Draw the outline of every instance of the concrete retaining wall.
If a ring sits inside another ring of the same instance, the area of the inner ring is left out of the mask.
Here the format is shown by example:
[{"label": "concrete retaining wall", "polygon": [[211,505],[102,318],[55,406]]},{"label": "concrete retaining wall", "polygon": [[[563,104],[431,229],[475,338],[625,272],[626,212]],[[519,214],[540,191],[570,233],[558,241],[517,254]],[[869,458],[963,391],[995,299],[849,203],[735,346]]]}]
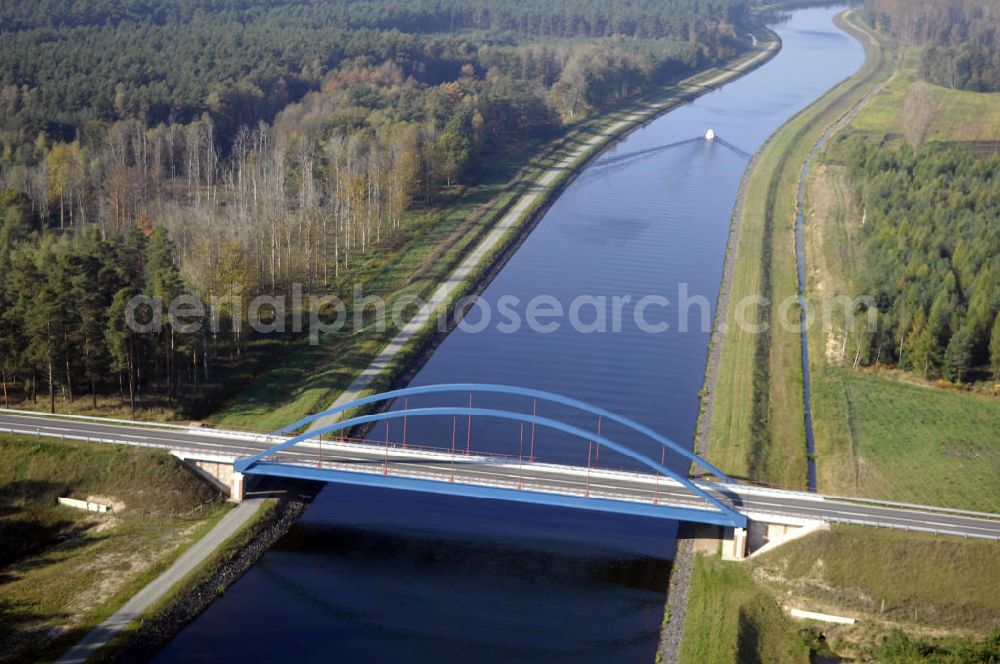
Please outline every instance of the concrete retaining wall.
[{"label": "concrete retaining wall", "polygon": [[112,506],[99,503],[65,497],[59,497],[57,500],[60,505],[62,505],[89,512],[104,513],[113,512]]}]

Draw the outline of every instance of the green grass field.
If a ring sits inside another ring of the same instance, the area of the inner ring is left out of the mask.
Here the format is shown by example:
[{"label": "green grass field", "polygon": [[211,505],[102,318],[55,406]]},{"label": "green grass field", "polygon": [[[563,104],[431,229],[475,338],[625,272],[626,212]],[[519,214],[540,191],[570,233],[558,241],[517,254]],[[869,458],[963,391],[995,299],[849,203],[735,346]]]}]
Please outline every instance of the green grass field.
[{"label": "green grass field", "polygon": [[[209,530],[228,509],[219,494],[166,453],[114,446],[2,437],[0,441],[0,661],[15,662],[57,656],[169,565],[188,546]],[[56,505],[56,497],[66,495],[115,504],[114,514],[96,515]]]},{"label": "green grass field", "polygon": [[[935,113],[928,130],[927,142],[996,142],[1000,136],[1000,93],[982,93],[950,89],[935,85],[930,85],[935,105]],[[902,131],[904,102],[911,87],[919,78],[920,49],[907,47],[903,54],[900,68],[880,95],[871,101],[852,123],[855,130],[878,135],[899,135]]]},{"label": "green grass field", "polygon": [[1000,400],[918,384],[910,384],[893,377],[830,366],[814,377],[814,410],[823,432],[818,429],[817,459],[822,492],[888,499],[1000,513]]}]

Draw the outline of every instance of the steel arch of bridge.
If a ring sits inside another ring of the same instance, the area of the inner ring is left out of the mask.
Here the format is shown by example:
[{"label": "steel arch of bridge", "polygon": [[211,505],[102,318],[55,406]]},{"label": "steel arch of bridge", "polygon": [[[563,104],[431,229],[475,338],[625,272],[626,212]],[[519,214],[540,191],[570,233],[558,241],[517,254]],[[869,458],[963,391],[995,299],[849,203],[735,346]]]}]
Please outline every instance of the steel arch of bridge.
[{"label": "steel arch of bridge", "polygon": [[[637,508],[622,511],[653,516],[664,511],[674,513],[674,518],[742,527],[746,524],[746,518],[696,485],[688,478],[666,466],[606,437],[560,421],[535,415],[497,409],[459,406],[447,406],[382,412],[351,417],[301,434],[252,456],[237,460],[233,469],[246,474],[272,475],[338,482],[376,484],[390,487],[434,491],[425,484],[443,484],[437,481],[400,478],[382,478],[359,482],[356,477],[361,473],[324,469],[310,469],[265,461],[270,457],[297,444],[325,434],[348,430],[356,426],[407,417],[462,416],[489,417],[532,424],[564,432],[583,440],[589,440],[618,452],[676,481],[713,506],[715,510],[658,507],[654,510]],[[406,396],[431,393],[468,392],[502,393],[537,398],[570,406],[620,423],[648,437],[694,461],[726,482],[734,482],[712,465],[645,426],[611,412],[562,395],[512,386],[467,383],[411,387],[368,396],[308,417],[284,428],[278,433],[287,433],[320,419],[372,404]],[[496,489],[487,492],[485,488],[480,494],[520,494],[537,492]],[[539,501],[572,506],[567,499]],[[613,502],[606,499],[587,499],[587,503]],[[597,506],[605,511],[618,511],[608,506]],[[469,490],[464,495],[477,495]],[[451,490],[438,493],[457,493]]]},{"label": "steel arch of bridge", "polygon": [[403,388],[369,396],[311,415],[281,429],[277,434],[286,434],[297,430],[318,420],[334,416],[363,406],[404,397],[429,394],[467,392],[505,394],[537,399],[567,406],[619,423],[643,435],[700,466],[725,483],[735,483],[733,480],[712,464],[647,426],[613,412],[585,402],[558,394],[540,390],[507,385],[471,383],[452,383]]}]

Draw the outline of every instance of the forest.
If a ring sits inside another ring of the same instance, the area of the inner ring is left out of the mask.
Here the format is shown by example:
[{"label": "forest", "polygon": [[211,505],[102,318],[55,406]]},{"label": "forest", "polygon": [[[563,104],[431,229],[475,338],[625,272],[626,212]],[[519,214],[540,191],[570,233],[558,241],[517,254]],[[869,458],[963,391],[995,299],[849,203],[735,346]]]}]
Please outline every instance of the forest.
[{"label": "forest", "polygon": [[932,2],[914,2],[910,0],[868,0],[869,23],[907,43],[926,47],[922,57],[922,75],[927,81],[951,88],[983,92],[1000,91],[1000,10],[993,0],[936,0]]},{"label": "forest", "polygon": [[935,84],[956,89],[980,92],[1000,92],[1000,49],[995,45],[986,45],[967,44],[952,48],[933,46],[924,51],[921,72],[923,78]]},{"label": "forest", "polygon": [[139,338],[121,327],[122,305],[135,293],[161,297],[184,291],[206,301],[217,295],[284,294],[298,284],[308,293],[344,294],[352,286],[353,266],[399,236],[411,211],[443,209],[506,152],[549,138],[602,110],[740,53],[750,40],[736,25],[746,10],[746,0],[501,1],[485,2],[377,0],[373,2],[284,0],[130,1],[42,0],[36,3],[3,2],[0,12],[5,47],[0,54],[0,223],[0,353],[4,402],[89,396],[114,395],[133,406],[145,394],[192,411],[204,405],[199,387],[225,363],[237,362],[249,338],[239,324],[209,337],[187,338],[167,327],[161,336]]},{"label": "forest", "polygon": [[847,167],[865,219],[861,234],[864,250],[864,271],[859,280],[860,292],[873,297],[879,311],[879,326],[869,346],[867,362],[895,364],[928,377],[943,377],[956,383],[971,379],[979,368],[992,366],[994,379],[1000,375],[1000,168],[1000,155],[978,156],[960,148],[929,145],[915,151],[907,143],[895,148],[857,135],[851,138]]},{"label": "forest", "polygon": [[[861,293],[874,296],[879,313],[879,327],[859,361],[896,365],[923,375],[958,382],[990,377],[1000,381],[1000,213],[1000,158],[994,151],[981,154],[958,145],[923,144],[934,101],[925,82],[915,85],[902,110],[904,143],[853,135],[846,164],[865,219],[862,231],[865,268],[857,280]],[[926,81],[950,88],[983,92],[1000,90],[1000,9],[990,0],[941,0],[932,4],[902,0],[869,0],[866,9],[870,23],[903,43],[920,49],[920,74]]]},{"label": "forest", "polygon": [[0,368],[4,406],[11,405],[11,388],[20,382],[27,398],[37,399],[41,390],[54,411],[57,390],[70,401],[87,393],[96,408],[98,393],[116,389],[122,401],[130,403],[133,414],[145,382],[159,381],[168,402],[175,400],[181,382],[196,387],[202,374],[207,379],[207,332],[194,336],[177,334],[171,321],[162,334],[135,334],[126,324],[125,308],[130,298],[141,293],[170,300],[182,292],[183,285],[173,259],[172,244],[164,230],[135,229],[103,241],[95,229],[76,238],[48,234],[36,242],[30,241],[30,205],[22,194],[7,192],[0,199],[3,226],[0,230],[0,260],[6,268],[0,286]]},{"label": "forest", "polygon": [[0,5],[0,25],[5,47],[0,52],[0,122],[5,150],[17,150],[44,132],[50,138],[70,141],[86,122],[139,119],[150,125],[175,122],[187,123],[208,112],[223,143],[227,144],[242,125],[269,119],[286,104],[319,87],[328,72],[343,62],[358,58],[398,64],[406,76],[434,85],[452,79],[477,45],[455,35],[456,31],[471,30],[535,37],[586,38],[617,37],[709,43],[718,35],[717,26],[735,24],[742,16],[748,0],[625,0],[613,3],[591,0],[555,3],[544,0],[457,1],[401,0],[311,2],[307,0],[212,0],[207,2],[138,0],[91,2],[87,0],[41,0],[29,3],[5,0]]}]

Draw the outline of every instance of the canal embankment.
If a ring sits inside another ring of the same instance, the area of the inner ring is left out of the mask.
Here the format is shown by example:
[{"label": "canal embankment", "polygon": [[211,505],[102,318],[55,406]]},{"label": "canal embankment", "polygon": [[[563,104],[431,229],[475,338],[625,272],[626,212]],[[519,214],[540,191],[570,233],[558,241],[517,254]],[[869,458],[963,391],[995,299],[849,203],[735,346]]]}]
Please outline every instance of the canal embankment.
[{"label": "canal embankment", "polygon": [[[59,661],[122,662],[150,661],[170,640],[220,596],[293,527],[319,489],[314,485],[289,483],[266,493],[271,497],[250,499],[237,506],[236,510],[246,507],[240,519],[234,520],[225,530],[219,529],[209,533],[198,544],[203,546],[198,560],[168,579],[160,579],[157,595],[146,598],[141,607],[123,607],[125,614],[108,620],[118,628],[112,633],[99,627],[81,644],[86,650],[70,651]],[[90,659],[71,659],[76,654],[90,655]]]},{"label": "canal embankment", "polygon": [[[752,322],[768,326],[768,332],[754,332],[735,324],[738,304],[758,295],[772,303],[791,296],[801,303],[794,314],[801,322],[803,288],[796,228],[801,183],[809,159],[824,136],[880,88],[894,67],[876,36],[850,12],[836,17],[837,26],[865,45],[865,63],[859,71],[784,124],[759,149],[744,174],[734,208],[701,397],[695,450],[734,476],[794,488],[810,487],[811,450],[807,442],[809,425],[803,367],[804,338],[783,332],[774,308],[759,304]],[[671,618],[676,619],[660,653],[665,662],[692,662],[724,652],[739,653],[738,631],[749,620],[760,636],[755,645],[765,649],[786,641],[787,625],[773,599],[755,587],[748,574],[730,572],[694,553],[693,546],[679,547],[676,565],[686,571],[675,589]],[[803,643],[789,649],[793,659],[808,652]],[[688,611],[690,594],[698,595],[700,605]]]}]

